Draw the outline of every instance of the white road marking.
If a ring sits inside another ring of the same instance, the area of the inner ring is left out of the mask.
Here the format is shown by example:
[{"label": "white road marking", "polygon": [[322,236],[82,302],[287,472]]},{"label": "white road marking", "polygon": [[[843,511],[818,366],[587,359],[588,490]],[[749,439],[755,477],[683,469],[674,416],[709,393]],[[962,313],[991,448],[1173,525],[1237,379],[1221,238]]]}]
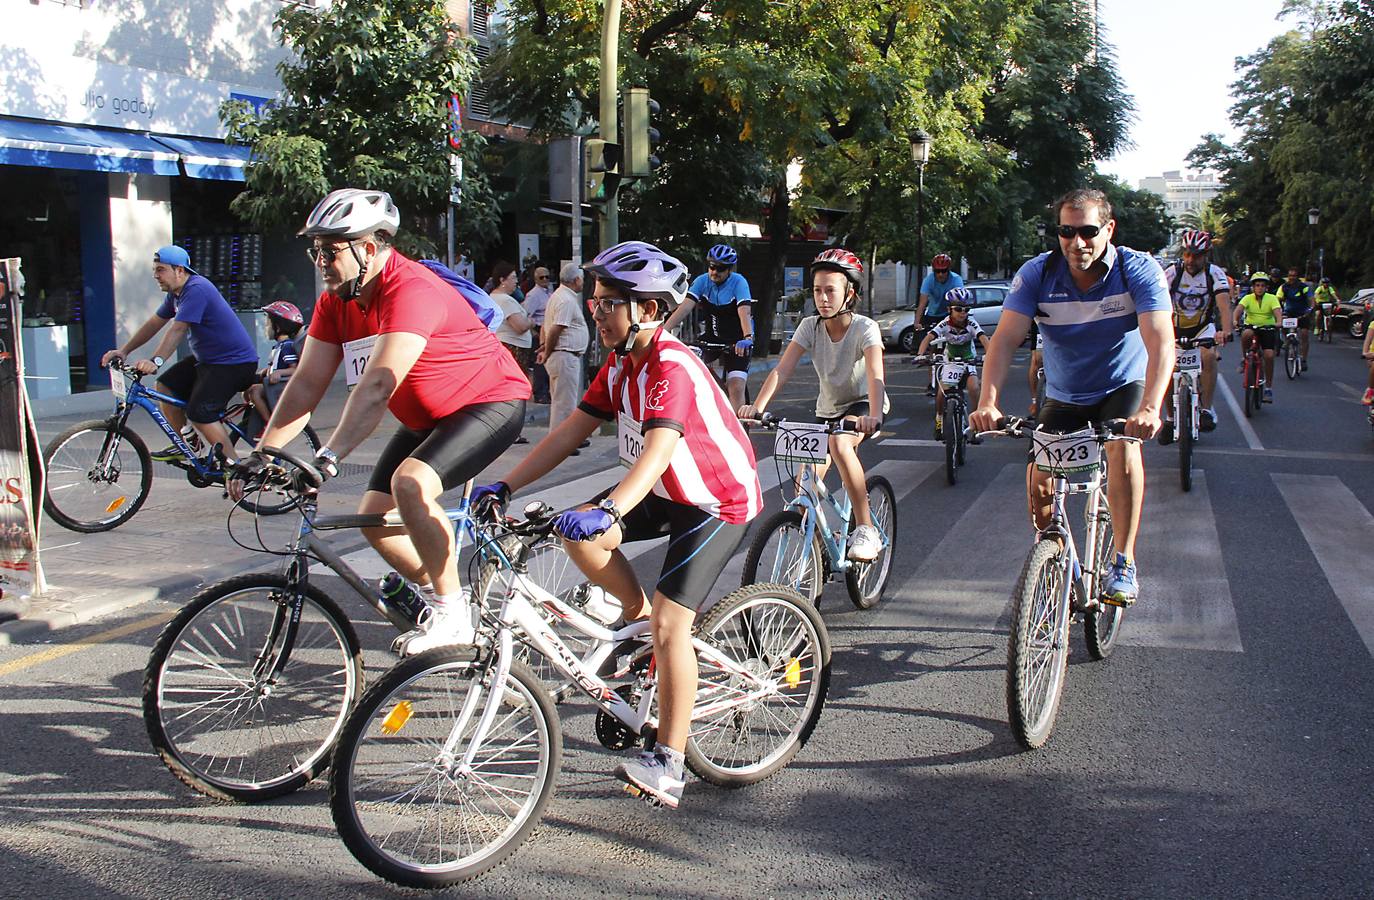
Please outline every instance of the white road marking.
[{"label": "white road marking", "polygon": [[1246,440],[1248,446],[1254,450],[1264,450],[1263,446],[1259,439],[1257,434],[1245,416],[1243,410],[1235,397],[1222,373],[1218,373],[1217,384],[1217,389],[1225,400],[1232,413],[1233,418]]},{"label": "white road marking", "polygon": [[1374,581],[1369,577],[1367,550],[1374,545],[1374,518],[1338,477],[1274,473],[1271,476],[1336,595],[1370,653],[1374,656]]}]

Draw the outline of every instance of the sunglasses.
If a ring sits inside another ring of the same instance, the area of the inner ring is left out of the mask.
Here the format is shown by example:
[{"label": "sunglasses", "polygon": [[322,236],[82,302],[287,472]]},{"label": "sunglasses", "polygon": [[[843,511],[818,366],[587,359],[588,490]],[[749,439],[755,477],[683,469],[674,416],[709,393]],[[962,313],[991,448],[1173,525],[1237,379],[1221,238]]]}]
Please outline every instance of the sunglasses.
[{"label": "sunglasses", "polygon": [[947,307],[949,312],[967,312],[969,307],[961,305],[951,305]]},{"label": "sunglasses", "polygon": [[709,271],[728,271],[731,267],[727,265],[711,263],[707,267]]},{"label": "sunglasses", "polygon": [[1058,225],[1057,232],[1060,238],[1067,240],[1073,239],[1076,235],[1081,237],[1086,240],[1091,240],[1097,236],[1102,230],[1100,226],[1094,225],[1070,226],[1072,225]]},{"label": "sunglasses", "polygon": [[305,252],[307,256],[313,264],[318,265],[322,257],[326,264],[332,264],[338,256],[345,250],[354,246],[353,242],[348,243],[337,247],[313,247],[307,248]]},{"label": "sunglasses", "polygon": [[545,275],[535,276],[535,281],[548,281],[549,276]]}]

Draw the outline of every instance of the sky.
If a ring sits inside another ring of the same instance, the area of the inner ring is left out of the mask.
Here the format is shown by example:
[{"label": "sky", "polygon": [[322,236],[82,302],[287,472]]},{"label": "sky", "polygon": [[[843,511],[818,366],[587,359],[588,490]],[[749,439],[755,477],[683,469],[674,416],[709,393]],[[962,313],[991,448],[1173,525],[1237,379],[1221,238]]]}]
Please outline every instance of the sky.
[{"label": "sky", "polygon": [[1098,166],[1135,187],[1141,178],[1185,168],[1185,157],[1207,132],[1220,132],[1231,141],[1239,136],[1229,123],[1230,85],[1236,78],[1234,59],[1264,47],[1271,38],[1295,26],[1293,20],[1276,21],[1280,0],[1098,0],[1099,19],[1106,38],[1115,48],[1118,71],[1137,108],[1129,136],[1135,147]]}]

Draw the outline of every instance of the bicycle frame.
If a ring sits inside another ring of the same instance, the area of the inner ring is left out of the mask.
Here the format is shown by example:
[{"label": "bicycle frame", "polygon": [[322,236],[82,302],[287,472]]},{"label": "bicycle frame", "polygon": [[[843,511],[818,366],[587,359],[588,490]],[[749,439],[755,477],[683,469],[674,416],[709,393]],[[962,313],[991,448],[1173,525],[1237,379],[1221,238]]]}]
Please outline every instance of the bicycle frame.
[{"label": "bicycle frame", "polygon": [[[829,560],[831,571],[842,572],[853,565],[846,555],[845,538],[852,513],[852,502],[847,492],[842,489],[838,500],[817,475],[815,465],[804,463],[795,480],[797,493],[783,508],[798,510],[802,516],[804,549],[808,552],[818,531]],[[825,511],[827,505],[837,520],[837,528],[832,528]],[[887,546],[887,535],[879,531],[883,546]]]},{"label": "bicycle frame", "polygon": [[[219,467],[210,465],[193,451],[177,429],[173,428],[159,407],[158,401],[183,409],[188,405],[184,400],[146,387],[136,381],[131,381],[125,399],[117,402],[114,414],[120,426],[126,425],[130,415],[135,407],[145,410],[173,444],[181,451],[190,466],[199,477],[208,477],[219,474]],[[248,436],[230,419],[231,414],[228,410],[219,420],[230,432],[231,436],[248,440]],[[102,452],[102,462],[107,462],[104,458],[114,440],[112,440]],[[240,410],[241,406],[236,405],[229,410]]]},{"label": "bicycle frame", "polygon": [[[1183,370],[1176,366],[1172,375],[1172,396],[1174,429],[1182,428],[1181,388],[1187,390],[1191,396],[1192,402],[1190,406],[1191,414],[1188,426],[1194,440],[1198,439],[1200,430],[1200,389],[1199,385],[1202,369]],[[1180,349],[1194,349],[1190,346]]]},{"label": "bicycle frame", "polygon": [[1069,591],[1078,590],[1078,609],[1086,609],[1097,604],[1096,565],[1099,560],[1092,560],[1092,571],[1083,566],[1068,518],[1066,506],[1068,495],[1087,494],[1088,509],[1094,514],[1087,516],[1086,547],[1095,549],[1099,524],[1097,514],[1101,500],[1102,483],[1105,476],[1105,458],[1103,464],[1087,482],[1072,482],[1064,476],[1054,476],[1053,481],[1053,499],[1051,521],[1043,533],[1062,538],[1064,543],[1065,567],[1070,577],[1064,579],[1063,592],[1059,598],[1066,613],[1071,610]]}]

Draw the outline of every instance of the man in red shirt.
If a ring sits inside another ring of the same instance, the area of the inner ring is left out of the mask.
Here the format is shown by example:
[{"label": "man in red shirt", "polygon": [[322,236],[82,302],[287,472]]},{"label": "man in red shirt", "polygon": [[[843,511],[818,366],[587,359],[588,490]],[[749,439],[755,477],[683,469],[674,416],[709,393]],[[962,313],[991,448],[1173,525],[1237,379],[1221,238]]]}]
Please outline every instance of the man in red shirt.
[{"label": "man in red shirt", "polygon": [[402,424],[379,457],[358,511],[361,515],[398,511],[404,527],[363,529],[368,541],[400,574],[427,593],[433,612],[399,645],[403,654],[474,640],[475,612],[460,586],[452,527],[437,498],[445,491],[464,484],[497,458],[520,434],[530,387],[522,372],[457,291],[424,266],[401,255],[390,243],[399,225],[399,212],[385,192],[342,189],[329,194],[312,212],[300,234],[312,238],[311,258],[320,268],[326,291],[318,299],[299,363],[259,443],[259,448],[285,446],[306,424],[343,361],[351,392],[338,425],[316,455],[317,468],[328,478],[338,473],[338,463],[374,431],[388,408]]},{"label": "man in red shirt", "polygon": [[[594,318],[602,345],[614,349],[575,412],[556,426],[502,482],[473,489],[473,499],[490,494],[507,503],[512,492],[537,480],[569,456],[604,420],[617,420],[621,462],[629,469],[619,484],[556,518],[554,528],[564,537],[566,551],[584,574],[621,602],[627,621],[650,615],[658,677],[660,714],[657,746],[617,767],[617,776],[675,809],[684,785],[683,758],[697,685],[697,664],[690,634],[698,611],[709,606],[708,594],[763,504],[751,445],[729,402],[700,358],[660,325],[673,306],[687,295],[688,272],[679,260],[644,242],[625,242],[604,250],[584,269],[596,277]],[[623,542],[669,538],[666,557],[650,603],[629,561],[619,549]]]}]

